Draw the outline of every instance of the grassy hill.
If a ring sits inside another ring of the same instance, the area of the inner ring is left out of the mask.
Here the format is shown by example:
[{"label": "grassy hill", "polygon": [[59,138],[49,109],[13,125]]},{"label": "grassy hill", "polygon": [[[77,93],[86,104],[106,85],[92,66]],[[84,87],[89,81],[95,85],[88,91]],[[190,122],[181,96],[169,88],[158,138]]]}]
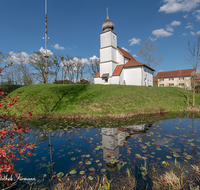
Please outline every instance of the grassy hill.
[{"label": "grassy hill", "polygon": [[[18,113],[21,113],[25,110],[33,111],[33,116],[45,115],[46,114],[56,117],[82,115],[91,115],[95,116],[100,115],[115,115],[132,114],[151,113],[167,111],[181,111],[187,108],[186,101],[187,103],[187,95],[189,98],[189,105],[192,106],[192,92],[180,88],[172,87],[147,87],[116,85],[84,85],[72,84],[68,85],[58,84],[42,84],[40,85],[33,85],[21,87],[10,93],[11,97],[15,97],[17,93],[20,98],[15,106],[18,107]],[[196,94],[196,105],[200,105],[200,95]]]}]

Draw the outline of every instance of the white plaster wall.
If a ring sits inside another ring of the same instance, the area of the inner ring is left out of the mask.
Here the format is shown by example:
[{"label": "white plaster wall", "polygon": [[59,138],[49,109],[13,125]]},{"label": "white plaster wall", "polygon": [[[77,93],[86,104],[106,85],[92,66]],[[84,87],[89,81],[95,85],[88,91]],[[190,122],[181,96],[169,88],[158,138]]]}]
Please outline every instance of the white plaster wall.
[{"label": "white plaster wall", "polygon": [[112,56],[111,51],[111,47],[107,47],[107,48],[100,49],[100,64],[102,62],[111,61],[112,60],[111,57]]},{"label": "white plaster wall", "polygon": [[114,63],[110,62],[106,62],[104,63],[100,63],[100,76],[101,78],[103,74],[109,73],[109,76],[112,76],[113,71],[113,67],[112,64]]},{"label": "white plaster wall", "polygon": [[124,58],[119,52],[118,50],[117,53],[117,59],[118,65],[124,65]]},{"label": "white plaster wall", "polygon": [[111,80],[111,84],[119,84],[119,76],[112,76]]},{"label": "white plaster wall", "polygon": [[124,83],[124,70],[123,68],[119,77],[120,84],[123,85]]},{"label": "white plaster wall", "polygon": [[102,79],[100,78],[94,78],[94,84],[102,84]]},{"label": "white plaster wall", "polygon": [[111,50],[111,60],[117,62],[117,49],[116,49],[112,47]]},{"label": "white plaster wall", "polygon": [[100,34],[100,47],[103,48],[101,47],[106,47],[111,45],[111,31],[103,33]]},{"label": "white plaster wall", "polygon": [[117,62],[117,49],[116,49],[112,47],[108,47],[106,48],[100,49],[100,62],[113,61]]},{"label": "white plaster wall", "polygon": [[124,78],[126,85],[134,85],[141,86],[141,67],[131,67],[129,68],[124,68]]},{"label": "white plaster wall", "polygon": [[117,48],[117,35],[111,31],[107,31],[109,32],[101,33],[100,36],[100,45],[101,43],[100,47],[102,48],[103,47],[112,46],[116,48]]},{"label": "white plaster wall", "polygon": [[153,74],[152,73],[153,71],[145,67],[143,67],[142,70],[143,74],[142,72],[143,75],[142,84],[144,86],[153,86]]},{"label": "white plaster wall", "polygon": [[112,32],[111,33],[111,45],[115,47],[116,49],[117,47],[117,35]]},{"label": "white plaster wall", "polygon": [[105,80],[99,77],[100,78],[94,78],[94,84],[106,84],[104,85],[108,84],[111,84],[111,78],[108,78],[108,82],[105,82]]},{"label": "white plaster wall", "polygon": [[117,65],[118,64],[113,62],[112,65],[112,75],[114,71]]}]

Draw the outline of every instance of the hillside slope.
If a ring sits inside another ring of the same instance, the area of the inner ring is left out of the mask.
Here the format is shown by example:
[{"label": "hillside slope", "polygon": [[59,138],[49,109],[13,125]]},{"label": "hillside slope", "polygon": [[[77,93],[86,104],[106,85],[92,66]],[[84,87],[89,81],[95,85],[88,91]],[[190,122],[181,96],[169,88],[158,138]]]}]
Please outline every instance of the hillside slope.
[{"label": "hillside slope", "polygon": [[[35,85],[25,86],[17,89],[10,94],[11,97],[15,97],[17,93],[20,98],[17,103],[18,109],[25,107],[19,112],[21,113],[25,110],[33,111],[33,115],[42,115],[47,114],[60,116],[63,115],[71,116],[78,115],[99,115],[112,114],[116,115],[123,114],[130,114],[150,113],[164,111],[178,111],[186,109],[187,95],[189,98],[190,107],[192,104],[192,92],[180,88],[172,87],[155,87],[112,85],[83,85],[73,84],[69,85],[57,84],[42,84],[40,85]],[[196,94],[196,105],[200,105],[200,95]]]}]

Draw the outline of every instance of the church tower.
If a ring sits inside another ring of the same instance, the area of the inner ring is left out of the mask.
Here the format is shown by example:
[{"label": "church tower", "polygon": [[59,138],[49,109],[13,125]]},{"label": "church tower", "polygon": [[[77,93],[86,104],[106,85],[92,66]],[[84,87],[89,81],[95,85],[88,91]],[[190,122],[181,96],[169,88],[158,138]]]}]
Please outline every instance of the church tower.
[{"label": "church tower", "polygon": [[111,82],[111,78],[114,71],[116,67],[117,63],[117,35],[113,32],[114,26],[113,22],[109,20],[108,9],[107,7],[107,16],[106,21],[102,24],[103,33],[100,34],[100,77],[103,78],[109,85]]}]

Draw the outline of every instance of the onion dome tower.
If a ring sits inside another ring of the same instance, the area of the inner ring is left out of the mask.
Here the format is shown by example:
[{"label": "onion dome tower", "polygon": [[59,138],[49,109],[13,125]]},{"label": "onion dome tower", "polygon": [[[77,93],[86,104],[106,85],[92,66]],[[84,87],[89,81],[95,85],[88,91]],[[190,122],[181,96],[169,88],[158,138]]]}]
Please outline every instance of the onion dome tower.
[{"label": "onion dome tower", "polygon": [[109,20],[108,9],[107,7],[107,17],[105,22],[103,23],[102,28],[104,32],[109,31],[114,29],[114,23],[113,22]]},{"label": "onion dome tower", "polygon": [[106,20],[102,25],[103,32],[100,35],[100,76],[102,79],[102,84],[112,84],[111,77],[112,79],[112,75],[116,67],[117,63],[117,36],[113,31],[114,27],[114,23],[111,21],[110,21],[108,13],[108,7],[107,10],[107,15]]}]

